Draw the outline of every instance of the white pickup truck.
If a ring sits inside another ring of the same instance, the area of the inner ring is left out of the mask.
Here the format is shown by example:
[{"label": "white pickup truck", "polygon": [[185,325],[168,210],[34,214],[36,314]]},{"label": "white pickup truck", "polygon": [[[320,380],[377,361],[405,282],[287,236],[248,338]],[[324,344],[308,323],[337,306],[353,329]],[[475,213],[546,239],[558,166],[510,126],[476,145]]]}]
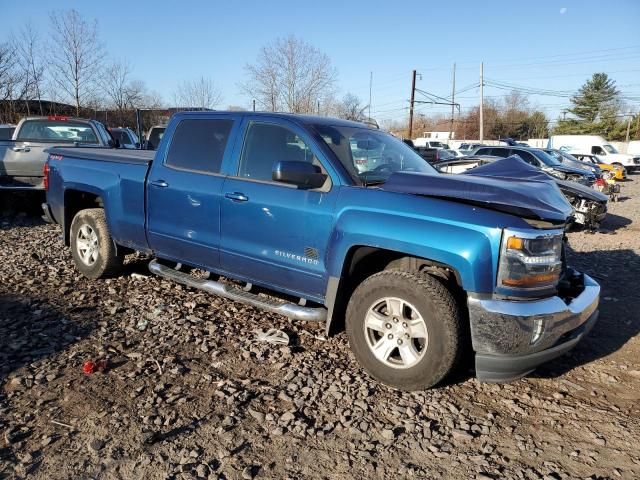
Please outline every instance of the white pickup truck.
[{"label": "white pickup truck", "polygon": [[615,147],[608,142],[601,136],[585,135],[555,135],[550,138],[548,148],[553,148],[573,154],[590,155],[597,155],[602,162],[611,165],[621,165],[630,173],[640,170],[640,155],[623,154],[618,152]]},{"label": "white pickup truck", "polygon": [[43,169],[48,156],[45,150],[55,146],[116,147],[117,143],[102,124],[98,121],[58,116],[47,117],[28,117],[20,120],[10,140],[0,140],[0,190],[40,190],[44,188],[43,181]]}]

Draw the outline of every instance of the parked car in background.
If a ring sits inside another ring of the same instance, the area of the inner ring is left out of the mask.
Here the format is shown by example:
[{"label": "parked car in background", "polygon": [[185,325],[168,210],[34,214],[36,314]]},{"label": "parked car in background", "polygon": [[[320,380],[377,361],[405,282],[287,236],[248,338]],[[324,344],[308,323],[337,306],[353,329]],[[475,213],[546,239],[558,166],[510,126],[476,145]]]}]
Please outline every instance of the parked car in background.
[{"label": "parked car in background", "polygon": [[640,140],[633,140],[629,142],[626,153],[632,155],[637,156],[635,155],[640,155]]},{"label": "parked car in background", "polygon": [[[564,228],[573,211],[550,177],[519,161],[537,181],[466,175],[440,175],[413,150],[392,135],[359,123],[332,118],[288,114],[243,112],[183,112],[174,114],[156,153],[140,151],[55,148],[50,151],[46,213],[61,225],[62,237],[79,272],[92,279],[116,274],[123,265],[125,252],[141,251],[156,257],[149,265],[151,272],[172,281],[299,320],[324,322],[328,334],[344,323],[353,355],[373,378],[402,390],[424,389],[440,382],[454,369],[468,345],[474,347],[476,375],[483,380],[506,381],[518,378],[573,348],[597,322],[600,286],[587,275],[568,268],[564,260]],[[375,151],[385,162],[363,171],[354,164],[354,149]],[[214,273],[212,278],[197,277],[177,267],[177,263]],[[217,274],[244,284],[217,281]],[[269,292],[268,298],[254,291],[254,285]]]},{"label": "parked car in background", "polygon": [[48,117],[27,117],[20,121],[16,127],[11,140],[0,140],[0,189],[43,189],[43,170],[48,154],[44,151],[55,145],[62,145],[100,147],[114,147],[118,144],[99,121],[59,116]]},{"label": "parked car in background", "polygon": [[478,143],[461,143],[458,149],[458,152],[462,154],[462,156],[468,155],[470,154],[476,149],[480,147],[484,146],[484,144]]},{"label": "parked car in background", "polygon": [[420,137],[413,140],[414,145],[417,147],[431,148],[440,149],[447,149],[449,148],[447,143],[437,140],[433,140],[428,138]]},{"label": "parked car in background", "polygon": [[452,150],[446,149],[442,149],[426,147],[414,147],[417,153],[429,163],[433,163],[438,161],[456,158],[457,156]]},{"label": "parked car in background", "polygon": [[582,162],[591,164],[596,166],[602,170],[600,171],[607,171],[612,172],[616,180],[626,180],[627,176],[626,170],[624,166],[603,163],[598,156],[590,154],[575,154],[573,156]]},{"label": "parked car in background", "polygon": [[554,158],[540,149],[521,147],[499,146],[485,146],[475,150],[474,155],[490,155],[505,158],[515,154],[527,163],[541,169],[559,179],[573,181],[588,186],[593,186],[595,182],[596,178],[594,174],[588,171],[563,165]]},{"label": "parked car in background", "polygon": [[0,141],[3,140],[10,140],[12,137],[13,133],[15,130],[15,125],[4,124],[0,124]]},{"label": "parked car in background", "polygon": [[602,169],[597,165],[590,162],[584,162],[580,160],[574,156],[566,152],[561,151],[556,149],[541,149],[545,152],[556,159],[556,160],[564,165],[585,170],[592,172],[596,177],[596,179],[601,177]]},{"label": "parked car in background", "polygon": [[627,172],[631,173],[640,170],[640,155],[620,154],[616,148],[600,136],[586,135],[554,135],[549,140],[548,147],[565,151],[575,156],[575,154],[590,154],[597,155],[603,163],[614,165],[620,165],[625,167]]},{"label": "parked car in background", "polygon": [[165,132],[166,126],[157,125],[150,128],[146,136],[144,148],[147,150],[156,150]]},{"label": "parked car in background", "polygon": [[[591,188],[575,182],[562,180],[553,177],[562,192],[574,209],[574,222],[588,229],[597,229],[606,216],[607,210],[607,196]],[[459,174],[468,172],[475,168],[502,160],[502,157],[478,155],[473,155],[464,157],[435,163],[433,165],[440,173]],[[509,164],[504,164],[505,170],[509,168]]]},{"label": "parked car in background", "polygon": [[139,149],[141,145],[137,135],[132,129],[128,128],[119,127],[109,129],[110,132],[115,139],[117,139],[121,148],[132,149]]}]

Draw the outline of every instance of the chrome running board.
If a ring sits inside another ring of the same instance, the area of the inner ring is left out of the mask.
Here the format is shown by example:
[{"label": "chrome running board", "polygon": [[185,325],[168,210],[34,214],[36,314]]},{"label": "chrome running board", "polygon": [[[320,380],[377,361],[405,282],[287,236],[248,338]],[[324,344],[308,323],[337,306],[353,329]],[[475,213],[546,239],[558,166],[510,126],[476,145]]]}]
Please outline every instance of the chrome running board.
[{"label": "chrome running board", "polygon": [[298,305],[284,301],[261,297],[257,295],[241,289],[215,281],[195,277],[187,273],[163,265],[156,260],[152,260],[149,264],[150,272],[172,281],[235,301],[253,306],[297,320],[316,322],[325,322],[327,315],[327,309],[320,307],[314,308]]}]

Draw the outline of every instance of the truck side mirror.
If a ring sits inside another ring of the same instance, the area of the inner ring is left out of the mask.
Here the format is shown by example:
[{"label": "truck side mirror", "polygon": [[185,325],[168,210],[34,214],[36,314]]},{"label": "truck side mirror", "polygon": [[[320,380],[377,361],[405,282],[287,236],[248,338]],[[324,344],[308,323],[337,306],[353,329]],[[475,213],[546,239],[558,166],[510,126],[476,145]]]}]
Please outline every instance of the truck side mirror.
[{"label": "truck side mirror", "polygon": [[300,188],[313,189],[322,187],[327,179],[327,175],[323,173],[319,167],[308,162],[298,161],[279,161],[274,166],[272,173],[272,179],[275,181],[295,185]]}]

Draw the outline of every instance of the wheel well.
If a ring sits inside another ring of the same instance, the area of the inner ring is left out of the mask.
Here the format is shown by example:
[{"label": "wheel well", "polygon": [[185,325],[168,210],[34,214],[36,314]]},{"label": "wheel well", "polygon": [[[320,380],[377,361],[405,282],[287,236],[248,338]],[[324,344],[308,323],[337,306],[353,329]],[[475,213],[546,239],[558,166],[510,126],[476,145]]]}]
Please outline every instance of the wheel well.
[{"label": "wheel well", "polygon": [[70,230],[73,219],[79,211],[90,208],[103,208],[103,202],[100,196],[86,192],[74,190],[65,190],[64,205],[64,239],[65,245],[70,246]]},{"label": "wheel well", "polygon": [[344,320],[347,304],[355,288],[363,281],[370,276],[381,271],[394,268],[403,270],[427,273],[440,281],[458,298],[466,302],[466,294],[463,289],[459,273],[454,269],[441,263],[424,258],[409,256],[401,252],[365,246],[357,246],[350,249],[343,264],[342,275],[337,290],[331,318],[330,333],[336,333],[344,329]]}]

